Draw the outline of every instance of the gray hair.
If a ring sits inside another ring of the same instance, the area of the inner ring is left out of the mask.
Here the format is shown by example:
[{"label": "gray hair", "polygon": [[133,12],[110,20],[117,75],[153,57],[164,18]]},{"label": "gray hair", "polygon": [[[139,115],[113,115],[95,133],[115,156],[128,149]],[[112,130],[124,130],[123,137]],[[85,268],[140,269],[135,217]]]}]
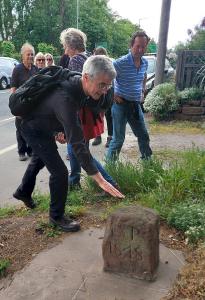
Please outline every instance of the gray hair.
[{"label": "gray hair", "polygon": [[24,43],[22,46],[20,52],[22,56],[24,52],[28,49],[32,50],[35,56],[35,51],[33,46],[29,43]]},{"label": "gray hair", "polygon": [[45,55],[41,52],[39,52],[35,55],[34,62],[35,66],[36,64],[37,59],[41,58],[45,59]]},{"label": "gray hair", "polygon": [[60,39],[61,45],[62,43],[64,47],[68,46],[73,49],[76,50],[76,49],[80,51],[85,51],[86,47],[87,37],[85,33],[80,30],[73,28],[68,28],[64,30],[63,30],[60,35]]},{"label": "gray hair", "polygon": [[106,74],[112,81],[116,76],[116,72],[111,59],[108,57],[104,55],[95,55],[97,56],[92,56],[88,58],[85,62],[83,66],[82,74],[87,74],[91,77],[94,78],[98,76],[100,74]]}]

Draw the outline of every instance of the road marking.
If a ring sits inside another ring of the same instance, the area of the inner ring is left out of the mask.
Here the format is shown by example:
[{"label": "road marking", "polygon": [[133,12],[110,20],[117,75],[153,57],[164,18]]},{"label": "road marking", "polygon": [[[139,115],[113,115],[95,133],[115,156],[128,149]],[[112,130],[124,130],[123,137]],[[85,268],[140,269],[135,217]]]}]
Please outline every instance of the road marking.
[{"label": "road marking", "polygon": [[4,154],[17,148],[17,144],[14,144],[1,150],[0,151],[0,155]]},{"label": "road marking", "polygon": [[0,123],[6,122],[11,120],[15,119],[15,117],[11,117],[6,119],[0,120]]},{"label": "road marking", "polygon": [[7,94],[9,92],[7,91],[0,91],[0,94]]}]

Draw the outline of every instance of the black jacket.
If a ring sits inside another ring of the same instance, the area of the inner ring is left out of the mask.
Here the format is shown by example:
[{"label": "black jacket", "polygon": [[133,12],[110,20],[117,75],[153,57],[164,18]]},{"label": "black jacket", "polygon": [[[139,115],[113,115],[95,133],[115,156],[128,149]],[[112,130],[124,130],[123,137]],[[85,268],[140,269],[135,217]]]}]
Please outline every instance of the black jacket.
[{"label": "black jacket", "polygon": [[27,122],[31,120],[35,120],[35,126],[41,136],[53,136],[56,131],[64,131],[68,143],[72,143],[71,144],[79,162],[88,175],[95,175],[98,171],[94,163],[91,155],[88,149],[85,144],[83,133],[80,120],[78,116],[78,112],[81,107],[86,103],[88,97],[85,94],[83,90],[81,80],[81,76],[77,76],[72,77],[67,81],[62,82],[61,86],[56,88],[47,95],[45,97],[38,107],[34,110],[29,118],[24,120],[23,122]]}]

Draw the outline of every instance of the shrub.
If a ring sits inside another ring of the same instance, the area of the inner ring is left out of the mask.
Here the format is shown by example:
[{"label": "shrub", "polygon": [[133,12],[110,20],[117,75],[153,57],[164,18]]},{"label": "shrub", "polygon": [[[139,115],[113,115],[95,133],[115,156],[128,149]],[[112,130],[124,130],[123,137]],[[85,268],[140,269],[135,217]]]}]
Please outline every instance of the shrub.
[{"label": "shrub", "polygon": [[192,100],[198,100],[202,99],[203,95],[203,91],[200,89],[196,87],[191,87],[193,88],[186,88],[178,93],[178,94],[181,104],[186,103]]},{"label": "shrub", "polygon": [[53,55],[55,55],[57,52],[56,48],[52,45],[44,43],[39,43],[37,47],[39,52],[41,52],[45,54],[45,53],[49,53]]},{"label": "shrub", "polygon": [[200,203],[196,203],[192,204],[182,203],[184,204],[179,204],[175,206],[169,214],[168,217],[168,224],[175,227],[180,230],[184,231],[188,241],[189,242],[193,243],[200,239],[204,239],[205,237],[205,205]]},{"label": "shrub", "polygon": [[15,50],[15,48],[14,44],[10,41],[4,41],[1,43],[1,47],[2,55],[5,56],[12,57],[13,54]]},{"label": "shrub", "polygon": [[167,83],[163,83],[155,87],[151,91],[147,96],[145,99],[145,103],[144,106],[147,111],[151,112],[156,120],[163,120],[169,118],[171,113],[179,108],[178,94],[177,93],[174,84]]}]

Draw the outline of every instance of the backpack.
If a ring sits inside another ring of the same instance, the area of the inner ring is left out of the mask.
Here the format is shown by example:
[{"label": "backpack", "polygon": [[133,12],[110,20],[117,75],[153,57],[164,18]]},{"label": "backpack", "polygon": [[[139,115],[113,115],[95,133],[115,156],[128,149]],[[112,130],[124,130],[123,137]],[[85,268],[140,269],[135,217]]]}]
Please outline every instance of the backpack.
[{"label": "backpack", "polygon": [[77,75],[81,75],[81,73],[77,72],[70,71],[69,69],[64,69],[60,66],[51,66],[43,69],[39,71],[39,73],[33,76],[17,89],[14,93],[10,95],[9,102],[9,107],[11,112],[14,116],[18,116],[24,118],[30,114],[42,101],[44,95],[45,95],[65,80],[67,80],[71,77]]}]

